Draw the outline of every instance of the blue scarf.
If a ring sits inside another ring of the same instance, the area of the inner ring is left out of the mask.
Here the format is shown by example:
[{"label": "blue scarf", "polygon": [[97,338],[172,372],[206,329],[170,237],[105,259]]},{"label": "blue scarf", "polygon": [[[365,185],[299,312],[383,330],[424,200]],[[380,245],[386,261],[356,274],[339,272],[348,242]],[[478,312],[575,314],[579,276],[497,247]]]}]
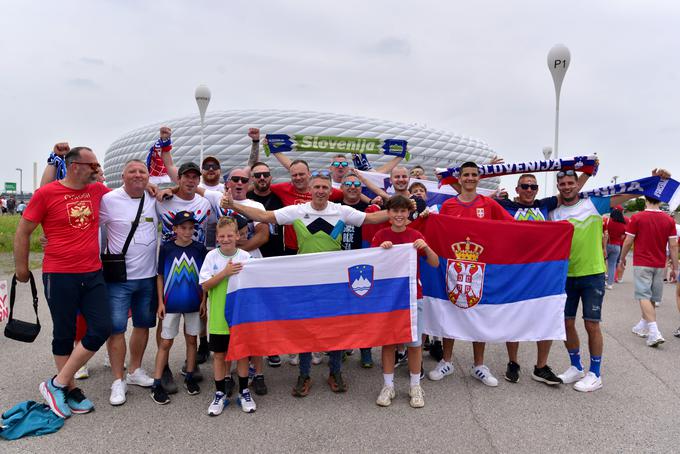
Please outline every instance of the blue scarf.
[{"label": "blue scarf", "polygon": [[53,165],[56,167],[56,171],[55,180],[63,180],[66,176],[67,169],[64,158],[52,152],[49,157],[47,161],[48,165]]},{"label": "blue scarf", "polygon": [[658,176],[651,176],[631,181],[603,187],[579,194],[583,197],[604,196],[612,196],[620,194],[637,194],[641,196],[648,196],[669,204],[670,211],[674,211],[680,204],[680,183],[673,179],[663,179]]}]

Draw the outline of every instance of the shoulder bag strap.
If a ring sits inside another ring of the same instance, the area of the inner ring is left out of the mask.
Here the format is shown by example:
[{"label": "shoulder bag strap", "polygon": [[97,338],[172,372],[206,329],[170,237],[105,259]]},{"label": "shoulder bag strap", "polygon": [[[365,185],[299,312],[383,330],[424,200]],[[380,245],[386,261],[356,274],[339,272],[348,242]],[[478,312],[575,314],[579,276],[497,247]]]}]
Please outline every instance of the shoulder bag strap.
[{"label": "shoulder bag strap", "polygon": [[136,216],[132,224],[131,232],[129,233],[121,253],[124,257],[127,251],[131,241],[138,226],[142,211],[145,199],[145,193],[143,193],[140,202]]},{"label": "shoulder bag strap", "polygon": [[[33,274],[29,272],[29,281],[31,288],[33,302],[33,306],[36,317],[37,325],[40,325],[38,314],[38,293]],[[16,292],[17,280],[15,274],[12,279],[10,294],[10,309],[9,320],[13,320],[13,311],[15,303],[16,297]]]}]

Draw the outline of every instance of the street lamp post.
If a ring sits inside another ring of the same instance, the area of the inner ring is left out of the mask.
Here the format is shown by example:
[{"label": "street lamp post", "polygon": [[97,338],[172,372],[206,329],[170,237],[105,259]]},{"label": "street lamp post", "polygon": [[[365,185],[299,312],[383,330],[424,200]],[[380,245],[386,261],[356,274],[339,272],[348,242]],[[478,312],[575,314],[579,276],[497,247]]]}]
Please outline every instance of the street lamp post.
[{"label": "street lamp post", "polygon": [[20,175],[20,200],[23,200],[23,169],[19,168],[16,168]]},{"label": "street lamp post", "polygon": [[211,92],[209,88],[205,85],[199,85],[195,91],[195,98],[198,106],[200,117],[201,122],[200,129],[200,158],[199,165],[202,165],[203,160],[204,144],[204,120],[206,111],[211,98]]},{"label": "street lamp post", "polygon": [[570,63],[571,57],[569,49],[562,44],[557,44],[550,49],[547,58],[547,64],[552,76],[554,84],[556,101],[554,140],[554,159],[558,159],[559,116],[560,94],[562,83]]},{"label": "street lamp post", "polygon": [[[546,146],[547,147],[543,147],[543,153],[545,160],[549,160],[551,156],[553,151],[552,147]],[[546,198],[548,195],[548,172],[545,172],[545,189],[544,189]]]}]

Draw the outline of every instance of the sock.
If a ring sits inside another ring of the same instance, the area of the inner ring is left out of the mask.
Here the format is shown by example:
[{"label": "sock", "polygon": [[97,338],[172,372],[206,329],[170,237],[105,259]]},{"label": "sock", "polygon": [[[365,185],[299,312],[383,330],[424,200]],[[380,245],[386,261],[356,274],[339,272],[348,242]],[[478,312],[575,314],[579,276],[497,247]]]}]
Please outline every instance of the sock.
[{"label": "sock", "polygon": [[415,373],[417,374],[410,373],[410,386],[412,387],[420,384],[420,373]]},{"label": "sock", "polygon": [[394,377],[394,373],[390,373],[392,374],[383,374],[384,382],[384,384],[385,386],[394,387],[394,382],[393,384]]},{"label": "sock", "polygon": [[655,335],[659,333],[658,329],[657,322],[649,322],[647,325],[649,331],[649,335]]},{"label": "sock", "polygon": [[55,387],[60,388],[64,388],[67,386],[63,384],[62,384],[57,381],[56,376],[52,379],[52,383]]},{"label": "sock", "polygon": [[226,387],[225,383],[225,379],[221,379],[223,380],[215,380],[215,384],[216,392],[220,392],[224,394],[225,392]]},{"label": "sock", "polygon": [[155,388],[160,387],[161,385],[161,379],[154,379],[154,381],[152,387]]},{"label": "sock", "polygon": [[636,326],[634,327],[638,330],[643,330],[647,329],[648,323],[646,320],[642,319],[640,319],[640,320]]},{"label": "sock", "polygon": [[582,371],[583,367],[581,363],[581,358],[580,354],[579,349],[575,349],[573,350],[568,350],[569,355],[570,357],[571,365],[575,367],[580,371]]},{"label": "sock", "polygon": [[601,356],[591,356],[591,359],[589,371],[594,373],[597,377],[600,377]]},{"label": "sock", "polygon": [[239,375],[239,393],[241,393],[241,395],[244,390],[248,389],[248,377],[240,377]]}]

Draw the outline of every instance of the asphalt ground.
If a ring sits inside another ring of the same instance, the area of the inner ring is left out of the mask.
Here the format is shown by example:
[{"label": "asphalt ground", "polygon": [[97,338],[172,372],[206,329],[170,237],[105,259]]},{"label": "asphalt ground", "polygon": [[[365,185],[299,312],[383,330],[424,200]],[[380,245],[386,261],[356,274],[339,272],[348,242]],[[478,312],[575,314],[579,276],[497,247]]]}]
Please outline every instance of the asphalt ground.
[{"label": "asphalt ground", "polygon": [[[424,381],[426,408],[413,409],[408,406],[408,369],[398,368],[395,378],[397,397],[390,408],[376,407],[375,400],[382,384],[378,349],[374,349],[375,369],[360,369],[358,351],[345,362],[342,372],[351,389],[345,394],[332,394],[326,383],[327,363],[312,368],[312,394],[301,400],[290,395],[298,369],[285,363],[279,369],[265,368],[269,395],[255,397],[258,408],[255,414],[244,414],[233,401],[221,416],[209,417],[206,411],[214,391],[211,381],[204,381],[199,396],[190,396],[180,390],[165,407],[154,404],[147,389],[130,386],[126,405],[113,408],[108,402],[111,372],[103,366],[102,350],[89,362],[90,377],[79,384],[97,408],[92,414],[72,416],[58,433],[10,442],[0,440],[0,452],[64,452],[73,453],[124,452],[154,453],[170,450],[253,452],[530,452],[679,452],[680,402],[680,340],[671,335],[680,322],[675,303],[675,286],[667,284],[662,305],[658,309],[658,321],[667,342],[655,350],[631,333],[631,327],[640,319],[639,308],[633,300],[632,273],[627,271],[624,281],[606,294],[603,328],[605,345],[602,367],[604,387],[593,393],[579,393],[567,385],[552,388],[532,380],[530,376],[535,359],[535,346],[527,342],[520,347],[521,381],[512,385],[501,378],[507,361],[505,345],[487,345],[486,363],[501,382],[497,388],[488,388],[468,374],[472,359],[471,343],[456,342],[454,373],[440,382]],[[41,297],[40,314],[44,329],[34,344],[23,344],[0,336],[0,409],[5,410],[26,399],[41,401],[38,384],[55,373],[50,352],[51,322],[46,304]],[[563,343],[555,342],[549,363],[558,374],[570,365]],[[171,366],[178,380],[184,352],[183,340],[179,337],[171,353]],[[20,290],[18,317],[31,319],[27,287]],[[152,342],[143,361],[145,369],[151,372],[156,348]],[[425,370],[431,369],[435,363],[426,353]],[[203,367],[204,375],[211,377],[211,366]],[[586,337],[579,321],[582,340]]]}]

